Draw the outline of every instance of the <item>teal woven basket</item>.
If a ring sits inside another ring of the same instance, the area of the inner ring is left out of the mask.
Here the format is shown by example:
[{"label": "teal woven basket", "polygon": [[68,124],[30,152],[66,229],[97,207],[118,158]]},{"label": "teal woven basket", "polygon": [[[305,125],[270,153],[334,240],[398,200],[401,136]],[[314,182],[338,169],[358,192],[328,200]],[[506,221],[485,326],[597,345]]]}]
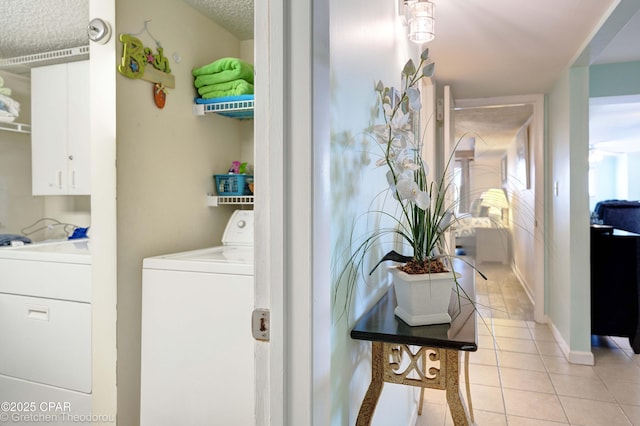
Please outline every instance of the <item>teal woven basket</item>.
[{"label": "teal woven basket", "polygon": [[218,196],[232,196],[251,195],[252,193],[249,188],[249,183],[253,182],[253,175],[235,174],[214,174],[215,186]]}]

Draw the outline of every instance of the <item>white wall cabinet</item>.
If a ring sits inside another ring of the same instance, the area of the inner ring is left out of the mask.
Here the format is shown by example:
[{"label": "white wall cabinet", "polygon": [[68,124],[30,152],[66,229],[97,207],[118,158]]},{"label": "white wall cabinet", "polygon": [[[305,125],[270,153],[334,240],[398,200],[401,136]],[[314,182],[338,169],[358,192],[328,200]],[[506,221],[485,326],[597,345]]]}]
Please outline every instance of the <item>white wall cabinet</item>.
[{"label": "white wall cabinet", "polygon": [[32,195],[90,195],[90,174],[89,87],[89,61],[79,61],[35,68],[31,69],[32,131]]}]

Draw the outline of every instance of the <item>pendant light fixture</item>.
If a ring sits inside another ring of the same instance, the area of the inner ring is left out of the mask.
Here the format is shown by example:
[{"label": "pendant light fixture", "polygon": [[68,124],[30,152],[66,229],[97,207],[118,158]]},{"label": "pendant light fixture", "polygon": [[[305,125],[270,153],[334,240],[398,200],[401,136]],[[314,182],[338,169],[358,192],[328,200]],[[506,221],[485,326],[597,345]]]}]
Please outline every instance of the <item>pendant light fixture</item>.
[{"label": "pendant light fixture", "polygon": [[408,37],[410,41],[421,44],[431,41],[435,38],[435,25],[434,12],[435,6],[432,2],[425,0],[402,0],[404,3],[404,13],[408,28]]}]

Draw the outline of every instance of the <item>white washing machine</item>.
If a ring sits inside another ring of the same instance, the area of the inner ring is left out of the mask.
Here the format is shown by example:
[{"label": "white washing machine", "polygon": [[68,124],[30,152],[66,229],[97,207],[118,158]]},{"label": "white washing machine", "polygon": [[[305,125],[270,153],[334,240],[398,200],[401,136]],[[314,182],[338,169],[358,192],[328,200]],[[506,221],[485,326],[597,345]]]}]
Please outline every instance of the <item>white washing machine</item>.
[{"label": "white washing machine", "polygon": [[226,227],[221,246],[148,258],[143,260],[141,378],[141,426],[180,426],[225,425],[251,426],[255,424],[254,404],[254,341],[251,330],[251,318],[254,302],[253,210],[238,210],[233,214]]}]

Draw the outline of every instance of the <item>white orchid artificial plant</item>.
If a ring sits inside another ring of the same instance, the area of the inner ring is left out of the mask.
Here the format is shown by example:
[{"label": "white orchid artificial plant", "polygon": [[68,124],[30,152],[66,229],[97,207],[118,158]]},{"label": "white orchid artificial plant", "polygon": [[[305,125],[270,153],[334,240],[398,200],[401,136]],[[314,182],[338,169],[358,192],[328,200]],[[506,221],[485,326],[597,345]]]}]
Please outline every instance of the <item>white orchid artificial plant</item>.
[{"label": "white orchid artificial plant", "polygon": [[380,81],[376,87],[384,113],[385,123],[374,126],[373,136],[382,148],[384,155],[376,164],[388,167],[387,178],[393,196],[399,202],[401,218],[396,218],[397,226],[394,231],[413,252],[409,255],[401,255],[392,250],[380,261],[391,260],[406,262],[402,269],[408,273],[427,273],[444,272],[444,267],[440,259],[446,255],[444,244],[444,234],[452,223],[454,203],[447,204],[446,196],[449,186],[446,175],[437,181],[428,179],[428,167],[424,162],[422,156],[422,141],[413,131],[410,118],[415,114],[419,114],[421,107],[420,92],[417,85],[424,77],[430,77],[434,74],[435,64],[428,61],[428,48],[422,52],[418,67],[411,59],[406,63],[402,72],[403,85],[399,101],[394,103],[394,89],[385,86]]},{"label": "white orchid artificial plant", "polygon": [[429,61],[429,50],[425,49],[420,56],[420,62],[416,68],[412,59],[407,62],[402,71],[402,91],[387,87],[380,81],[376,86],[385,123],[373,126],[372,135],[383,153],[376,166],[387,168],[387,179],[390,191],[400,207],[393,214],[384,210],[374,212],[390,219],[394,226],[377,228],[367,235],[350,256],[338,277],[334,295],[336,302],[341,288],[345,283],[346,298],[343,313],[350,307],[357,279],[366,262],[368,252],[390,234],[397,236],[403,241],[402,245],[411,252],[405,255],[392,250],[377,263],[369,275],[383,262],[389,260],[403,263],[401,270],[410,274],[446,272],[444,258],[453,257],[445,251],[445,233],[453,224],[455,201],[447,200],[447,192],[450,188],[450,178],[447,174],[451,157],[447,162],[443,176],[437,180],[428,180],[428,168],[422,157],[422,139],[414,133],[411,116],[420,112],[421,107],[419,82],[434,75],[435,64]]},{"label": "white orchid artificial plant", "polygon": [[402,92],[386,86],[379,81],[376,88],[384,115],[384,123],[373,126],[372,135],[382,150],[383,154],[376,166],[386,167],[389,190],[400,206],[396,213],[392,214],[386,211],[375,211],[389,218],[395,225],[374,230],[358,245],[339,275],[334,296],[335,301],[342,285],[346,283],[346,303],[343,310],[350,306],[359,273],[364,265],[367,252],[389,234],[398,235],[403,242],[403,247],[408,247],[412,253],[406,255],[400,254],[393,250],[386,254],[375,266],[369,275],[384,261],[394,261],[403,263],[400,269],[409,274],[447,272],[442,259],[451,257],[445,246],[445,234],[455,221],[453,214],[456,202],[447,199],[447,192],[450,188],[450,176],[446,175],[451,158],[446,162],[444,175],[437,181],[428,179],[428,167],[422,159],[422,139],[414,133],[411,120],[412,114],[419,114],[421,104],[418,83],[424,78],[429,78],[434,74],[435,64],[429,61],[427,49],[422,52],[418,67],[410,59],[402,70]]}]

